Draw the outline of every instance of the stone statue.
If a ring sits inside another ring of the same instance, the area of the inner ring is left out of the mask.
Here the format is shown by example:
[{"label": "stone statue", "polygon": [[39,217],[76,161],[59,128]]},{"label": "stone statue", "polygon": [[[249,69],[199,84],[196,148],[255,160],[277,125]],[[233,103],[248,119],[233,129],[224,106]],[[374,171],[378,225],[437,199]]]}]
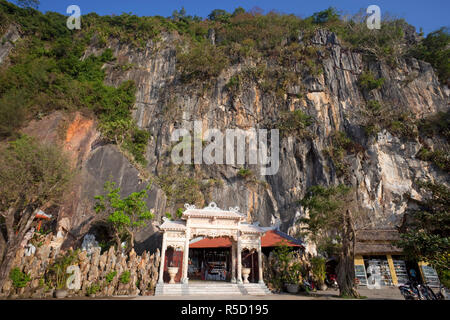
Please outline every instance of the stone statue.
[{"label": "stone statue", "polygon": [[96,248],[99,248],[99,244],[98,243],[95,239],[95,235],[91,234],[86,234],[86,235],[83,240],[82,247],[81,245],[82,251],[86,251],[88,256],[89,256],[94,252]]},{"label": "stone statue", "polygon": [[33,244],[29,243],[31,244],[27,244],[25,248],[24,254],[28,257],[34,255],[36,251],[36,247]]},{"label": "stone statue", "polygon": [[367,273],[370,273],[370,277],[368,278],[367,287],[369,289],[381,289],[381,274],[380,269],[378,266],[371,264],[370,264],[367,270]]}]

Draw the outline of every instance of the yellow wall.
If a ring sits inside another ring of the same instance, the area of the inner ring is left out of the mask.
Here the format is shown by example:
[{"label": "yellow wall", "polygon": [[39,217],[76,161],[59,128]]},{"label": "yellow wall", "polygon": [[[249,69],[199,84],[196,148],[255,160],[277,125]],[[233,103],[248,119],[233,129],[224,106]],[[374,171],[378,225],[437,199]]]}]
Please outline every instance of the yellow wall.
[{"label": "yellow wall", "polygon": [[[392,257],[390,254],[386,254],[380,253],[382,254],[376,254],[379,256],[386,256],[387,258],[388,263],[392,280],[393,285],[397,285],[398,283],[398,279],[395,270]],[[359,255],[355,255],[354,264],[357,265],[364,265],[364,261],[363,256]]]},{"label": "yellow wall", "polygon": [[364,261],[362,256],[358,255],[355,255],[354,262],[355,265],[364,265]]},{"label": "yellow wall", "polygon": [[386,255],[391,275],[392,281],[393,284],[396,285],[398,284],[398,279],[395,270],[392,257],[391,255]]},{"label": "yellow wall", "polygon": [[426,280],[423,273],[422,266],[426,266],[429,264],[426,262],[421,261],[419,262],[418,263],[419,269],[422,281],[426,282]]}]

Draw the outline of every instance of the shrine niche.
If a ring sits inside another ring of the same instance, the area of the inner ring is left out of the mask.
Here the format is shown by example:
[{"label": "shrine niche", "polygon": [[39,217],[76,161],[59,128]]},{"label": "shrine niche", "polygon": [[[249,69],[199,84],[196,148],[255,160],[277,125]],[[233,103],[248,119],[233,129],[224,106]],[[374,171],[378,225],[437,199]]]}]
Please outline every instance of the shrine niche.
[{"label": "shrine niche", "polygon": [[[164,217],[164,223],[159,227],[163,234],[160,270],[158,283],[164,284],[164,271],[170,269],[171,274],[181,272],[181,278],[180,282],[184,284],[188,284],[189,250],[190,240],[197,237],[215,238],[224,237],[229,238],[232,244],[231,251],[231,283],[243,283],[243,270],[242,252],[246,250],[257,253],[258,277],[259,283],[263,284],[262,256],[261,245],[261,238],[265,231],[256,224],[251,224],[245,223],[247,218],[245,214],[240,213],[238,207],[231,207],[227,210],[223,210],[217,207],[216,203],[211,203],[206,207],[200,210],[193,205],[186,204],[185,209],[180,220],[174,222]],[[166,260],[166,252],[169,247],[182,251],[181,266],[168,266]],[[178,267],[182,270],[173,270]]]}]

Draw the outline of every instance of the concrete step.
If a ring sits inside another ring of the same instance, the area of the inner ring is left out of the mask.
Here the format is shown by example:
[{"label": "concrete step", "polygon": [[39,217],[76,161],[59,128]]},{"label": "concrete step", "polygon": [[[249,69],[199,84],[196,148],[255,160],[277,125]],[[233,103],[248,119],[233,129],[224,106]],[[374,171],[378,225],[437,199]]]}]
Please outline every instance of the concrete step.
[{"label": "concrete step", "polygon": [[248,284],[221,283],[201,282],[194,282],[187,284],[157,284],[155,291],[155,295],[185,296],[192,295],[263,295],[272,294],[265,284],[254,283]]}]

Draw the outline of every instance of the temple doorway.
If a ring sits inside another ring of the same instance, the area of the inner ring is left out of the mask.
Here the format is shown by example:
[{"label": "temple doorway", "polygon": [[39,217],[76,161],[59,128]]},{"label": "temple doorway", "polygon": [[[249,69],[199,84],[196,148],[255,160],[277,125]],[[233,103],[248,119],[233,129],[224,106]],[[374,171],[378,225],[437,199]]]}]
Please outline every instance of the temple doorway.
[{"label": "temple doorway", "polygon": [[189,255],[188,276],[190,280],[216,281],[231,281],[231,252],[230,248],[215,248],[211,249],[203,248],[199,248],[195,249],[190,249]]}]

